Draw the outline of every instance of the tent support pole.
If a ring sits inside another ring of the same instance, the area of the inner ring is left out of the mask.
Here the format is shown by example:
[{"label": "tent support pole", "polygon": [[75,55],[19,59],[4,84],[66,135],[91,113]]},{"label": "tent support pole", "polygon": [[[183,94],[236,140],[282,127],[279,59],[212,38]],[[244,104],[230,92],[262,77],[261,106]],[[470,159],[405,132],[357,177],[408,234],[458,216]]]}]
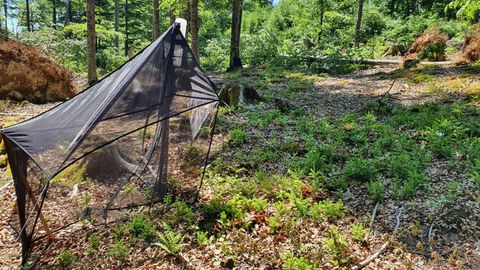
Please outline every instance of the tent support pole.
[{"label": "tent support pole", "polygon": [[39,213],[39,217],[43,227],[45,230],[49,239],[53,241],[54,237],[50,230],[44,217],[37,204],[37,201],[31,190],[31,189],[26,179],[23,179],[24,185],[25,183],[26,190],[30,198],[35,206],[35,208]]}]

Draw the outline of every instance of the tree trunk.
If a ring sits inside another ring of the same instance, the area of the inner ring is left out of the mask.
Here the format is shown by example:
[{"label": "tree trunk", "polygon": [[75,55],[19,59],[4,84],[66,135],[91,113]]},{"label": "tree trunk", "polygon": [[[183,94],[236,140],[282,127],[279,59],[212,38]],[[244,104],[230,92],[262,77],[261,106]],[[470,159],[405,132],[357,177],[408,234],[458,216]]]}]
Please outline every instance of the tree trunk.
[{"label": "tree trunk", "polygon": [[95,0],[87,0],[87,54],[88,76],[88,82],[90,86],[98,80],[96,70],[95,42]]},{"label": "tree trunk", "polygon": [[153,41],[154,41],[160,36],[159,23],[159,0],[153,0]]},{"label": "tree trunk", "polygon": [[4,0],[3,3],[4,12],[5,20],[5,36],[9,37],[8,36],[8,7],[7,0]]},{"label": "tree trunk", "polygon": [[393,15],[395,11],[395,4],[396,0],[390,0],[389,3],[388,8],[389,6],[389,15],[392,16],[393,16]]},{"label": "tree trunk", "polygon": [[360,33],[361,24],[363,12],[363,8],[364,0],[359,0],[358,10],[357,17],[356,28],[355,33],[354,44],[357,49],[359,45]]},{"label": "tree trunk", "polygon": [[192,0],[191,3],[191,21],[190,25],[191,33],[191,47],[192,51],[198,62],[200,61],[199,55],[198,40],[199,37],[198,32],[198,0]]},{"label": "tree trunk", "polygon": [[409,17],[411,12],[410,11],[410,7],[411,5],[409,0],[406,0],[405,3],[405,18],[408,18]]},{"label": "tree trunk", "polygon": [[320,8],[320,25],[323,26],[324,19],[325,7],[325,0],[319,0]]},{"label": "tree trunk", "polygon": [[63,24],[65,26],[69,25],[72,20],[72,3],[70,3],[70,0],[66,0],[65,3],[65,20]]},{"label": "tree trunk", "polygon": [[26,2],[26,21],[27,31],[31,31],[32,30],[30,24],[30,5],[29,0],[24,1]]},{"label": "tree trunk", "polygon": [[124,53],[125,57],[128,57],[129,53],[129,41],[128,24],[128,0],[125,0],[125,44]]},{"label": "tree trunk", "polygon": [[236,70],[244,68],[243,67],[240,57],[240,40],[241,28],[242,10],[243,0],[233,0],[233,5],[231,35],[230,58],[229,69],[228,67],[227,72]]},{"label": "tree trunk", "polygon": [[172,6],[172,5],[171,3],[169,12],[170,18],[170,25],[172,25],[175,21],[176,18],[175,17],[174,10]]},{"label": "tree trunk", "polygon": [[187,29],[184,36],[187,42],[188,42],[189,38],[190,27],[188,24],[188,22],[192,21],[190,19],[190,13],[191,15],[190,6],[190,1],[186,1],[185,5],[183,5],[180,9],[180,18],[182,18],[186,20],[187,22]]},{"label": "tree trunk", "polygon": [[118,50],[119,44],[119,36],[118,38],[119,30],[119,5],[118,0],[115,0],[114,3],[114,29],[116,33],[115,34],[115,46]]},{"label": "tree trunk", "polygon": [[57,19],[56,5],[56,1],[54,0],[52,0],[52,8],[53,6],[52,15],[52,20],[53,28],[56,29]]}]

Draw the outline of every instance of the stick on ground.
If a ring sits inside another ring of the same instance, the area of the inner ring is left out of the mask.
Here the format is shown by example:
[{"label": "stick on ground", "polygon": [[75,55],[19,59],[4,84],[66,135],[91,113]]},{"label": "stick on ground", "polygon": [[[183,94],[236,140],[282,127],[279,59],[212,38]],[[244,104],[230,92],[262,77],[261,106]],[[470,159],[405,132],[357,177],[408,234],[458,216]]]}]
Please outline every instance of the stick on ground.
[{"label": "stick on ground", "polygon": [[[378,257],[379,255],[385,251],[387,247],[391,240],[387,240],[376,252],[363,261],[349,269],[352,270],[358,270],[363,268]],[[398,231],[400,224],[400,217],[402,213],[403,209],[403,205],[399,211],[399,212],[396,217],[396,221],[397,221],[395,229],[392,235],[396,235]]]}]

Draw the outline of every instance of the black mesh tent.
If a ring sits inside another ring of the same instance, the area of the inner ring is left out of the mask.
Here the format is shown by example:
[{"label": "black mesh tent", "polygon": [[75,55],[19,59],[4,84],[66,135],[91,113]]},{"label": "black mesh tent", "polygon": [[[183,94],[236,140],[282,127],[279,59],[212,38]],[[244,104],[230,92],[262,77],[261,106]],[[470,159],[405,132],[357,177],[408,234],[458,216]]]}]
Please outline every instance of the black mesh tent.
[{"label": "black mesh tent", "polygon": [[36,239],[52,238],[55,230],[70,221],[82,218],[95,222],[107,221],[107,210],[163,197],[167,189],[167,181],[172,178],[193,182],[200,177],[200,167],[206,160],[209,151],[219,99],[210,81],[201,69],[179,29],[179,24],[174,24],[163,35],[135,57],[111,74],[71,99],[34,118],[1,130],[8,156],[17,196],[16,221],[14,225],[22,242],[22,257],[25,262]]}]

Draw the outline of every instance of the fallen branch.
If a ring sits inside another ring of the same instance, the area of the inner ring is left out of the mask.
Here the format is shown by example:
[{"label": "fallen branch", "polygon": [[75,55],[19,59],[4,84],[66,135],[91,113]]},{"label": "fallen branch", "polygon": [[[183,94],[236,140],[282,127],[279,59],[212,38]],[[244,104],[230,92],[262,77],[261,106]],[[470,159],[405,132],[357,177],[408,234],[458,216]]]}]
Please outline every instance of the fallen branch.
[{"label": "fallen branch", "polygon": [[394,230],[394,234],[395,236],[398,232],[398,231],[400,224],[400,217],[402,213],[404,207],[402,206],[399,211],[399,212],[396,217],[396,222],[397,220],[396,226]]},{"label": "fallen branch", "polygon": [[377,211],[379,204],[379,203],[378,201],[373,211],[371,220],[369,226],[370,229],[373,226],[374,220],[376,216]]},{"label": "fallen branch", "polygon": [[[378,257],[379,255],[385,251],[387,247],[390,242],[390,238],[373,254],[369,257],[363,261],[349,269],[352,270],[358,270],[363,268]],[[403,206],[402,206],[399,211],[399,212],[396,217],[396,219],[397,223],[393,233],[394,237],[397,233],[400,225],[400,217],[403,210]]]},{"label": "fallen branch", "polygon": [[378,100],[378,103],[381,104],[385,96],[390,93],[391,90],[395,84],[397,80],[397,78],[395,78],[389,88],[386,92],[382,94]]},{"label": "fallen branch", "polygon": [[372,215],[371,220],[369,224],[370,231],[366,233],[368,234],[367,235],[366,237],[367,241],[368,241],[370,234],[371,229],[373,225],[375,217],[376,217],[377,210],[379,205],[379,203],[378,201],[374,208]]},{"label": "fallen branch", "polygon": [[7,188],[9,186],[13,183],[13,180],[10,180],[10,181],[1,187],[0,188],[0,192]]}]

